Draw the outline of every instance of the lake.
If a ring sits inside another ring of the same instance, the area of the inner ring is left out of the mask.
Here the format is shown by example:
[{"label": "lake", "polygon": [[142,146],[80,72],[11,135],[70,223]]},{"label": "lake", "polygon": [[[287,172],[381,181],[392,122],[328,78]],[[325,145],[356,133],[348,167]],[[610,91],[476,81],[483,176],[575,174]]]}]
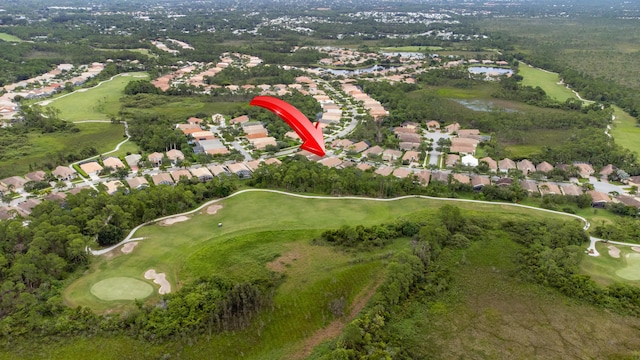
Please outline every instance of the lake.
[{"label": "lake", "polygon": [[513,70],[509,69],[502,68],[490,67],[477,66],[475,67],[469,67],[468,71],[474,74],[480,74],[497,73],[501,75],[509,74],[513,74]]}]

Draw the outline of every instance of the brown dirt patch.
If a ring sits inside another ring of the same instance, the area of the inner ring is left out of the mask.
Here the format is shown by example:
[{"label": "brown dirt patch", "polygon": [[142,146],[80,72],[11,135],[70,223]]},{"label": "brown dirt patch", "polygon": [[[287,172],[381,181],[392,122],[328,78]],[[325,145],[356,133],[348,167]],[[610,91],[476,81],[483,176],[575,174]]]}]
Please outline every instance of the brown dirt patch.
[{"label": "brown dirt patch", "polygon": [[121,252],[127,254],[131,253],[136,246],[137,246],[138,242],[131,242],[124,244],[125,245],[121,248]]},{"label": "brown dirt patch", "polygon": [[613,258],[620,258],[620,249],[612,245],[610,245],[608,246],[609,252],[608,250],[609,255]]},{"label": "brown dirt patch", "polygon": [[211,205],[208,207],[207,208],[206,212],[208,215],[212,215],[216,214],[218,210],[222,209],[224,207],[221,205],[217,205],[217,204],[215,205]]},{"label": "brown dirt patch", "polygon": [[189,220],[189,217],[185,216],[179,216],[175,217],[163,220],[159,222],[159,225],[162,226],[169,226],[179,222],[183,222]]},{"label": "brown dirt patch", "polygon": [[351,306],[351,310],[348,316],[333,321],[326,327],[318,330],[310,337],[305,340],[302,349],[292,355],[291,359],[295,360],[307,358],[311,353],[314,348],[323,342],[336,337],[339,335],[347,324],[354,319],[375,293],[378,288],[382,283],[382,278],[374,284],[364,289],[354,300]]},{"label": "brown dirt patch", "polygon": [[284,273],[286,269],[287,265],[289,265],[300,258],[302,253],[297,249],[293,249],[284,254],[272,261],[266,264],[267,268],[273,271],[280,273]]}]

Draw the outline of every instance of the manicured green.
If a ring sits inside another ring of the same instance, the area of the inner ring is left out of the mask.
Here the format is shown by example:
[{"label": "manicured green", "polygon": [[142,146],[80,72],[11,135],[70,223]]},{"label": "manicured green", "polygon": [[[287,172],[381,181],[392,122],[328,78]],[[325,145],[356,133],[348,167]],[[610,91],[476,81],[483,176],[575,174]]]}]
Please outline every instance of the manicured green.
[{"label": "manicured green", "polygon": [[5,33],[0,33],[0,41],[13,42],[21,42],[23,41],[19,38],[13,35]]},{"label": "manicured green", "polygon": [[130,81],[144,79],[148,79],[148,74],[144,73],[128,73],[118,75],[109,80],[105,81],[94,87],[87,89],[79,89],[72,93],[67,93],[49,100],[45,100],[46,105],[60,109],[60,118],[70,121],[95,120],[108,120],[112,117],[115,117],[120,109],[120,98],[124,96],[124,89]]},{"label": "manicured green", "polygon": [[613,106],[615,119],[613,122],[612,128],[610,132],[616,143],[630,150],[640,157],[640,127],[638,127],[638,121],[620,108],[616,106]]},{"label": "manicured green", "polygon": [[[640,285],[640,255],[627,246],[608,244],[597,242],[596,247],[600,255],[599,257],[586,256],[581,263],[581,271],[591,276],[594,281],[601,285],[609,285],[615,282],[623,282],[631,284]],[[614,246],[620,250],[620,258],[614,258],[609,255],[609,246]]]},{"label": "manicured green", "polygon": [[141,280],[128,277],[112,277],[98,282],[91,287],[91,293],[98,298],[105,301],[118,300],[128,300],[143,299],[151,295],[154,289],[150,284]]},{"label": "manicured green", "polygon": [[550,72],[529,66],[527,64],[521,63],[518,69],[518,74],[523,76],[523,85],[535,87],[538,86],[544,90],[548,96],[559,101],[564,101],[569,98],[577,98],[575,94],[561,83],[557,73]]},{"label": "manicured green", "polygon": [[70,153],[75,153],[86,147],[94,147],[100,154],[114,149],[117,144],[125,139],[123,125],[107,123],[80,123],[76,125],[80,132],[74,133],[59,133],[43,134],[36,132],[29,133],[27,145],[19,153],[11,154],[8,159],[0,161],[0,178],[15,175],[23,175],[31,171],[39,169],[46,170],[45,164],[57,158],[59,154],[65,156]]}]

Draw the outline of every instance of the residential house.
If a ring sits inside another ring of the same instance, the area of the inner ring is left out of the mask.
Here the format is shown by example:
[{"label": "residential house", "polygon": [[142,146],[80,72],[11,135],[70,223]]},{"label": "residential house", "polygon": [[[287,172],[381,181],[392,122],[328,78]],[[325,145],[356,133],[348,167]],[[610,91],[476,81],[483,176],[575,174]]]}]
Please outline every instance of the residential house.
[{"label": "residential house", "polygon": [[547,182],[539,185],[539,189],[542,196],[549,195],[562,195],[562,193],[558,185],[553,183],[549,183]]},{"label": "residential house", "polygon": [[536,166],[536,171],[547,173],[553,170],[555,168],[551,164],[545,161],[543,161]]},{"label": "residential house", "polygon": [[440,128],[440,124],[438,121],[432,120],[426,123],[427,128],[430,130],[439,130]]},{"label": "residential house", "polygon": [[184,160],[185,157],[181,150],[173,149],[168,151],[167,151],[166,155],[171,161],[174,165],[178,162],[176,161],[180,161]]},{"label": "residential house", "polygon": [[352,151],[358,153],[360,153],[364,151],[369,148],[369,144],[368,144],[364,141],[362,141],[348,146],[348,151]]},{"label": "residential house", "polygon": [[223,175],[227,176],[231,175],[230,173],[224,166],[220,165],[210,165],[208,168],[214,176],[219,176]]},{"label": "residential house", "polygon": [[625,204],[627,206],[634,207],[640,210],[640,200],[634,197],[626,195],[619,195],[614,198],[615,201],[621,203]]},{"label": "residential house", "polygon": [[223,123],[225,119],[223,114],[213,114],[211,117],[213,125],[214,124],[219,124]]},{"label": "residential house", "polygon": [[457,131],[457,136],[460,138],[471,138],[475,139],[480,140],[480,131],[477,129],[461,129]]},{"label": "residential house", "polygon": [[381,147],[377,145],[368,149],[363,152],[363,155],[368,157],[369,155],[376,156],[380,156],[384,151],[385,150]]},{"label": "residential house", "polygon": [[210,140],[214,140],[217,138],[216,137],[211,131],[207,130],[198,130],[200,131],[190,133],[190,136],[196,141]]},{"label": "residential house", "polygon": [[574,184],[561,184],[560,187],[564,195],[569,196],[578,196],[583,194],[583,192],[582,188]]},{"label": "residential house", "polygon": [[226,165],[230,172],[234,174],[240,178],[247,178],[251,177],[252,173],[250,169],[243,163],[234,163],[232,164]]},{"label": "residential house", "polygon": [[199,153],[204,153],[212,155],[221,154],[228,154],[230,151],[221,141],[216,139],[217,140],[207,140],[199,141],[194,148],[194,153],[198,154]]},{"label": "residential house", "polygon": [[50,173],[58,179],[64,181],[70,181],[76,178],[77,174],[75,170],[69,167],[65,166],[58,166]]},{"label": "residential house", "polygon": [[607,204],[611,202],[611,200],[608,194],[599,191],[593,190],[586,192],[591,196],[592,200],[591,206],[595,208],[605,208]]},{"label": "residential house", "polygon": [[495,172],[496,171],[498,170],[498,164],[496,161],[489,157],[485,157],[481,159],[480,158],[479,162],[486,162],[489,167],[490,170]]},{"label": "residential house", "polygon": [[132,154],[125,156],[125,161],[131,170],[132,171],[134,172],[138,170],[138,165],[141,159],[142,159],[142,155],[138,154]]},{"label": "residential house", "polygon": [[185,136],[198,132],[202,131],[202,129],[199,125],[191,124],[180,124],[176,125],[176,128],[181,130]]},{"label": "residential house", "polygon": [[[513,179],[512,178],[504,177],[503,178],[499,178],[496,182],[495,180],[495,185],[502,187],[506,187],[512,185],[513,181]],[[537,188],[536,191],[537,193]]]},{"label": "residential house", "polygon": [[92,176],[97,176],[103,169],[103,168],[98,162],[94,161],[93,162],[89,162],[85,163],[79,165],[80,167],[87,175]]},{"label": "residential house", "polygon": [[198,178],[199,181],[204,182],[208,181],[213,179],[213,174],[205,167],[201,167],[199,168],[191,169],[191,172],[193,176]]},{"label": "residential house", "polygon": [[461,138],[455,137],[451,139],[451,143],[450,152],[454,153],[467,154],[471,154],[471,155],[475,154],[476,148],[480,140],[469,138]]},{"label": "residential house", "polygon": [[445,166],[449,167],[453,167],[454,166],[459,162],[460,158],[460,156],[456,154],[448,154],[445,161]]},{"label": "residential house", "polygon": [[37,171],[36,171],[26,174],[25,177],[28,181],[33,181],[40,182],[45,180],[46,178],[46,173],[43,171],[39,170]]},{"label": "residential house", "polygon": [[249,117],[247,115],[243,115],[238,117],[237,117],[230,120],[230,123],[233,124],[242,124],[249,121]]},{"label": "residential house", "polygon": [[22,211],[19,212],[22,214],[30,214],[35,207],[41,203],[41,200],[35,198],[31,198],[17,205],[17,208]]},{"label": "residential house", "polygon": [[540,191],[535,181],[531,180],[522,180],[520,183],[522,188],[530,193],[539,193]]},{"label": "residential house", "polygon": [[436,171],[431,174],[431,180],[434,181],[442,182],[446,184],[449,182],[449,174],[440,171]]},{"label": "residential house", "polygon": [[460,124],[456,122],[456,123],[451,124],[444,127],[446,133],[457,133],[458,130],[460,130]]},{"label": "residential house", "polygon": [[174,183],[173,179],[169,173],[164,172],[152,176],[152,179],[155,185],[173,185]]},{"label": "residential house", "polygon": [[375,174],[383,176],[388,176],[392,174],[394,169],[391,167],[383,166],[374,171]]},{"label": "residential house", "polygon": [[112,195],[116,192],[121,188],[124,188],[124,184],[119,180],[113,180],[115,181],[110,181],[102,183],[105,185],[107,194]]},{"label": "residential house", "polygon": [[586,178],[590,177],[595,171],[591,165],[583,163],[578,163],[580,164],[575,164],[581,177]]},{"label": "residential house", "polygon": [[246,163],[247,167],[253,172],[255,172],[264,161],[265,160],[259,159],[255,160],[253,160]]},{"label": "residential house", "polygon": [[602,177],[606,178],[610,175],[615,171],[617,170],[616,167],[611,164],[608,164],[601,169],[599,173]]},{"label": "residential house", "polygon": [[484,186],[489,185],[491,184],[490,179],[489,177],[476,175],[471,177],[471,183],[475,191],[477,191],[481,190]]},{"label": "residential house", "polygon": [[153,153],[148,155],[148,161],[152,163],[156,167],[160,166],[162,164],[162,160],[164,157],[163,153],[155,152]]},{"label": "residential house", "polygon": [[400,141],[399,146],[400,149],[405,151],[418,149],[419,148],[421,144],[420,143],[408,142],[401,142]]},{"label": "residential house", "polygon": [[478,166],[479,162],[477,158],[476,158],[472,155],[468,154],[468,155],[463,156],[460,161],[463,166],[475,167]]},{"label": "residential house", "polygon": [[268,133],[267,129],[264,128],[262,124],[257,124],[259,125],[255,125],[247,126],[243,127],[243,130],[247,139],[251,139],[264,138],[268,137]]},{"label": "residential house", "polygon": [[356,168],[362,171],[366,171],[372,168],[372,166],[366,163],[363,162],[356,165]]},{"label": "residential house", "polygon": [[327,167],[332,168],[336,167],[342,163],[342,160],[336,157],[325,157],[319,161],[319,163]]},{"label": "residential house", "polygon": [[353,142],[351,140],[345,139],[337,139],[332,142],[331,145],[334,148],[347,148],[352,145],[353,145]]},{"label": "residential house", "polygon": [[398,133],[396,135],[400,142],[405,142],[416,143],[420,144],[422,138],[419,134],[411,133]]},{"label": "residential house", "polygon": [[509,170],[516,169],[516,163],[512,160],[508,158],[503,159],[498,162],[498,167],[501,172],[509,172]]},{"label": "residential house", "polygon": [[187,169],[178,169],[180,170],[175,170],[170,172],[171,176],[175,182],[181,181],[183,177],[187,179],[191,179],[192,175]]},{"label": "residential house", "polygon": [[279,159],[275,158],[270,158],[266,160],[265,159],[265,164],[272,165],[281,165],[282,163]]},{"label": "residential house", "polygon": [[403,168],[398,168],[393,171],[393,175],[398,178],[405,178],[411,175],[411,171],[408,170]]},{"label": "residential house", "polygon": [[103,159],[103,163],[104,167],[108,167],[114,170],[119,169],[123,169],[127,167],[124,164],[119,158],[115,157],[110,157]]},{"label": "residential house", "polygon": [[249,139],[249,141],[254,148],[260,150],[265,150],[267,146],[277,146],[277,142],[275,138],[273,137],[263,137],[261,138]]},{"label": "residential house", "polygon": [[391,149],[387,149],[382,152],[382,159],[385,161],[394,161],[398,159],[402,156],[402,151],[398,150]]},{"label": "residential house", "polygon": [[149,186],[148,182],[146,178],[142,176],[138,176],[131,179],[128,179],[127,182],[130,188],[133,189],[141,189]]},{"label": "residential house", "polygon": [[403,155],[402,160],[403,164],[407,165],[413,162],[415,162],[419,160],[419,156],[420,156],[418,152],[409,150],[411,151],[404,152],[406,153]]},{"label": "residential house", "polygon": [[630,186],[639,186],[640,188],[640,176],[631,176],[626,180],[626,184]]},{"label": "residential house", "polygon": [[431,176],[431,172],[427,170],[421,170],[416,173],[417,178],[419,182],[422,186],[428,186]]},{"label": "residential house", "polygon": [[531,161],[527,159],[523,159],[517,163],[517,169],[521,171],[526,177],[530,172],[534,172],[536,171],[536,167],[534,165]]},{"label": "residential house", "polygon": [[203,122],[203,119],[195,117],[190,117],[187,121],[188,124],[200,126]]},{"label": "residential house", "polygon": [[63,203],[67,196],[65,193],[61,192],[54,193],[53,192],[44,197],[44,199],[48,201],[55,201],[61,203]]},{"label": "residential house", "polygon": [[457,173],[453,174],[452,175],[452,179],[462,184],[470,184],[471,182],[471,180],[469,176],[463,174]]}]

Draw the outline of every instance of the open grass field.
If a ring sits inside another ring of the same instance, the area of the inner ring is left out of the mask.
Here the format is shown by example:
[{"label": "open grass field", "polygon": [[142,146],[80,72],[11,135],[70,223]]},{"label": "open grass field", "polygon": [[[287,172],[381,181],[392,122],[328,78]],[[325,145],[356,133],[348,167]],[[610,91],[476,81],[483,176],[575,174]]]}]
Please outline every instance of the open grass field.
[{"label": "open grass field", "polygon": [[185,119],[199,112],[210,114],[216,113],[229,114],[236,112],[242,106],[248,106],[248,102],[209,102],[197,97],[170,97],[164,96],[162,103],[153,107],[148,109],[134,108],[127,108],[128,111],[144,114],[157,114],[163,116],[169,116],[178,119]]},{"label": "open grass field", "polygon": [[72,93],[62,95],[45,101],[46,106],[50,106],[59,109],[61,118],[70,121],[95,120],[109,120],[112,116],[116,116],[120,108],[120,104],[119,100],[124,94],[124,89],[130,81],[142,79],[148,79],[148,74],[144,73],[130,73],[119,75],[110,80],[106,81],[95,87],[88,89],[80,89]]},{"label": "open grass field", "polygon": [[15,175],[23,175],[31,171],[29,165],[34,169],[45,169],[42,165],[60,154],[76,153],[80,149],[89,146],[95,147],[99,153],[111,150],[120,142],[124,140],[124,130],[122,125],[107,123],[80,123],[75,125],[81,130],[77,133],[56,133],[50,134],[28,133],[26,144],[17,151],[7,154],[7,159],[0,161],[0,178]]},{"label": "open grass field", "polygon": [[640,127],[637,126],[638,123],[636,119],[631,116],[620,108],[614,105],[614,111],[615,119],[613,123],[611,132],[610,132],[616,143],[632,151],[638,156],[640,156]]},{"label": "open grass field", "polygon": [[13,35],[5,33],[0,33],[0,41],[13,42],[21,42],[23,41],[19,38]]},{"label": "open grass field", "polygon": [[468,249],[451,254],[450,258],[441,260],[453,270],[451,287],[448,291],[428,301],[417,299],[390,322],[390,333],[403,341],[403,347],[409,348],[412,359],[576,359],[599,358],[634,358],[640,348],[640,319],[610,314],[603,310],[582,304],[541,286],[523,283],[514,275],[516,256],[519,245],[497,236],[487,240],[475,243]]},{"label": "open grass field", "polygon": [[560,80],[557,73],[549,72],[540,69],[534,68],[523,63],[520,64],[518,74],[524,77],[523,78],[522,85],[536,87],[538,86],[546,92],[548,96],[562,102],[569,98],[577,98],[574,93],[563,85],[559,83]]},{"label": "open grass field", "polygon": [[[640,286],[640,253],[633,251],[630,247],[626,246],[609,244],[598,242],[595,247],[601,255],[597,257],[586,256],[581,263],[581,270],[592,277],[598,284],[606,286],[618,282],[624,282]],[[612,257],[609,253],[609,246],[613,246],[620,250],[619,258]]]},{"label": "open grass field", "polygon": [[[133,305],[131,300],[104,300],[108,295],[95,296],[96,288],[104,290],[122,288],[113,283],[119,277],[145,282],[154,289],[149,299],[157,299],[158,286],[143,278],[144,271],[151,269],[166,273],[173,289],[195,278],[214,274],[235,279],[259,279],[269,274],[267,269],[284,273],[285,279],[276,290],[272,307],[261,312],[248,329],[192,339],[188,344],[152,344],[134,339],[117,337],[107,338],[102,337],[67,339],[54,343],[31,344],[28,349],[19,344],[9,353],[0,354],[8,359],[83,359],[90,350],[94,359],[118,359],[127,358],[156,359],[168,354],[179,353],[181,358],[204,358],[227,359],[290,359],[303,358],[306,340],[334,319],[327,306],[334,299],[345,298],[348,314],[357,301],[373,291],[384,275],[386,259],[390,253],[411,249],[410,239],[400,239],[381,250],[363,253],[344,252],[327,246],[313,245],[310,240],[324,229],[356,224],[370,225],[392,221],[399,218],[418,219],[433,216],[440,206],[452,202],[413,198],[396,201],[377,201],[342,199],[303,199],[281,194],[262,192],[247,192],[221,201],[222,208],[213,215],[203,212],[192,215],[189,220],[168,226],[153,225],[142,228],[136,235],[146,237],[127,255],[118,249],[95,259],[90,270],[66,289],[63,296],[70,306],[87,305],[98,311],[124,311]],[[479,341],[493,339],[493,333],[486,328],[494,323],[474,325],[474,315],[485,321],[495,321],[483,317],[522,307],[518,302],[525,300],[550,311],[571,311],[567,317],[562,316],[561,327],[575,320],[573,308],[566,310],[566,300],[534,286],[524,286],[509,277],[516,245],[504,241],[494,244],[492,239],[469,248],[462,268],[454,274],[462,279],[454,292],[465,291],[465,295],[450,303],[445,299],[433,306],[413,309],[422,318],[411,320],[415,323],[429,320],[426,316],[436,317],[435,326],[445,326],[449,320],[458,326],[470,325]],[[454,203],[467,213],[486,214],[508,218],[557,218],[558,215],[501,205]],[[473,312],[478,303],[474,299],[488,291],[499,292],[483,300],[482,306],[492,306],[486,314]],[[408,346],[417,345],[432,333],[416,333],[406,337]],[[540,309],[527,309],[525,320],[531,320]],[[484,345],[494,351],[511,342]],[[441,338],[456,341],[449,331],[440,333]],[[528,351],[523,344],[509,351]],[[541,318],[536,326],[543,327],[548,318]],[[523,341],[538,344],[532,335]],[[460,319],[455,319],[458,309],[462,310]],[[462,287],[475,284],[471,291]],[[512,295],[513,288],[520,292]],[[511,323],[518,322],[509,316]]]},{"label": "open grass field", "polygon": [[384,47],[380,48],[381,51],[386,52],[415,52],[434,51],[443,50],[443,48],[439,46],[404,46],[400,47]]}]

